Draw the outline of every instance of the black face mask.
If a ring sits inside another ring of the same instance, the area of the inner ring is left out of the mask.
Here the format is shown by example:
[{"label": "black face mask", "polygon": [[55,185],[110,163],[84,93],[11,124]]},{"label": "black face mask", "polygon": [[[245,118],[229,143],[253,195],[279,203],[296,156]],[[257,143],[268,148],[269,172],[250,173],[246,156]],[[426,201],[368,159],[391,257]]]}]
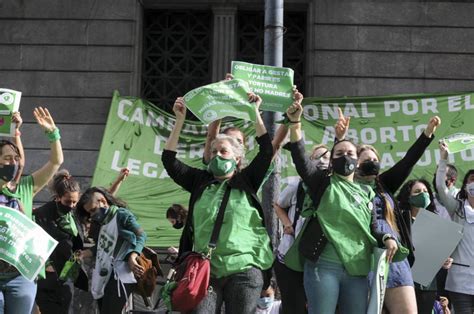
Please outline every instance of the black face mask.
[{"label": "black face mask", "polygon": [[72,209],[73,208],[66,205],[64,205],[60,202],[56,202],[57,207],[58,211],[62,214],[66,214],[70,212]]},{"label": "black face mask", "polygon": [[359,165],[358,172],[360,176],[378,175],[380,170],[380,163],[376,161],[368,160],[363,162]]},{"label": "black face mask", "polygon": [[107,210],[109,209],[102,207],[100,207],[98,211],[93,215],[91,216],[91,220],[94,222],[101,223],[103,222],[106,216]]},{"label": "black face mask", "polygon": [[356,167],[357,161],[357,159],[345,155],[340,157],[339,157],[332,160],[332,168],[334,172],[342,176],[348,176],[354,172]]},{"label": "black face mask", "polygon": [[173,228],[178,229],[179,229],[183,228],[184,224],[183,222],[179,222],[177,221],[174,225],[173,223]]},{"label": "black face mask", "polygon": [[1,179],[6,182],[9,182],[14,179],[18,170],[18,165],[16,164],[11,164],[7,165],[0,165],[0,179]]}]

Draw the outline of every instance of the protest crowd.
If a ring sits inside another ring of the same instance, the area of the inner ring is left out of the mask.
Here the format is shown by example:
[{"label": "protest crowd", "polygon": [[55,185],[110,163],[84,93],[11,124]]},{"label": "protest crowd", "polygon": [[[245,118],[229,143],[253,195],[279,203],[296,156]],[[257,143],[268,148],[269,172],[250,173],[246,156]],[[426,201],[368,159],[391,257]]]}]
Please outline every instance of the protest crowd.
[{"label": "protest crowd", "polygon": [[[159,300],[171,311],[187,313],[405,313],[474,314],[474,168],[458,179],[456,167],[448,162],[449,149],[444,141],[439,144],[441,157],[436,172],[429,178],[411,178],[412,170],[433,140],[443,117],[433,115],[425,128],[398,162],[382,172],[380,152],[372,146],[362,142],[356,144],[346,137],[352,120],[340,110],[333,145],[318,144],[309,152],[305,151],[302,126],[303,112],[303,96],[294,86],[291,105],[272,139],[267,131],[260,113],[262,98],[256,93],[248,93],[248,102],[253,106],[255,141],[259,151],[250,161],[246,157],[247,139],[243,131],[235,127],[221,129],[221,119],[214,119],[209,125],[201,167],[193,167],[181,161],[178,155],[178,142],[186,120],[187,104],[185,97],[179,97],[174,104],[173,111],[176,119],[161,156],[162,163],[171,179],[189,194],[189,204],[170,204],[165,216],[175,229],[183,230],[178,248],[169,248],[176,267],[161,290]],[[21,140],[21,115],[15,112],[11,120],[17,125],[12,141],[0,141],[0,203],[29,217],[57,242],[35,281],[29,280],[11,263],[1,261],[0,286],[1,292],[0,313],[70,313],[74,289],[87,290],[91,313],[122,313],[133,291],[146,296],[150,285],[155,287],[157,276],[164,276],[155,261],[156,257],[146,246],[147,235],[125,201],[115,195],[130,173],[124,167],[110,187],[82,187],[68,171],[60,168],[64,161],[60,132],[47,108],[38,107],[34,111],[34,117],[50,143],[50,157],[42,167],[26,176],[22,174],[26,162]],[[417,257],[412,235],[415,221],[426,212],[463,226],[463,234],[451,255],[446,255],[431,283],[423,285],[415,281],[411,270]],[[288,184],[280,193],[273,207],[281,225],[279,245],[274,247],[265,226],[266,222],[259,192],[275,168],[275,160],[283,148],[289,150],[299,178],[296,183]],[[33,197],[47,185],[51,193],[51,201],[33,210]],[[385,276],[373,265],[379,261],[373,256],[379,248]]]}]

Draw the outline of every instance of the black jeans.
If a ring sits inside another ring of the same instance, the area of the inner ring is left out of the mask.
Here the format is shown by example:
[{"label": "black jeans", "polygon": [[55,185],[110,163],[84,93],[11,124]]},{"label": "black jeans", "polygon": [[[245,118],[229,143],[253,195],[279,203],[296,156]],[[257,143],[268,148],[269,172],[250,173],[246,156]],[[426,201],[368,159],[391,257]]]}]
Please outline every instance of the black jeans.
[{"label": "black jeans", "polygon": [[56,273],[52,272],[46,272],[46,278],[38,280],[36,299],[36,302],[42,313],[67,314],[69,309],[70,304],[72,297],[71,288],[62,282],[58,280]]},{"label": "black jeans", "polygon": [[255,313],[258,301],[263,285],[263,275],[260,269],[253,267],[245,271],[221,278],[210,278],[210,290],[208,294],[200,303],[193,313],[198,314],[204,314],[221,313],[222,303],[225,303],[225,313],[230,314]]},{"label": "black jeans", "polygon": [[306,300],[303,278],[303,272],[297,272],[290,269],[285,265],[281,263],[276,259],[273,266],[275,273],[279,289],[280,289],[282,305],[282,314],[303,314],[307,313]]},{"label": "black jeans", "polygon": [[436,299],[437,294],[436,291],[422,290],[415,288],[416,297],[418,312],[420,314],[431,314],[433,309],[434,303]]},{"label": "black jeans", "polygon": [[471,295],[453,292],[450,291],[449,294],[451,299],[450,300],[452,303],[456,314],[470,314],[474,313],[474,295]]},{"label": "black jeans", "polygon": [[122,284],[119,285],[120,291],[120,298],[118,292],[117,282],[114,278],[114,274],[112,274],[111,277],[105,286],[104,295],[101,299],[98,299],[98,307],[101,314],[120,314],[127,301],[127,299],[132,290],[133,284],[124,284],[126,290],[126,294],[123,290]]}]

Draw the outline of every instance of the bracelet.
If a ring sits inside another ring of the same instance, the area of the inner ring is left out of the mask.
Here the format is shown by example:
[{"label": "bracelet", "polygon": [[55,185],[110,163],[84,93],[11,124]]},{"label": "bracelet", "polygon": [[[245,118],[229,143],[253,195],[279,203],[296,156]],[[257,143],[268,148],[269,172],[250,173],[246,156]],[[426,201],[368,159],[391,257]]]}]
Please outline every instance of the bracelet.
[{"label": "bracelet", "polygon": [[56,126],[55,129],[51,131],[47,131],[45,132],[47,136],[49,142],[52,143],[61,139],[60,133],[58,128]]},{"label": "bracelet", "polygon": [[20,130],[16,129],[15,132],[15,137],[18,137],[22,135],[20,134],[22,134]]},{"label": "bracelet", "polygon": [[389,233],[385,234],[382,238],[382,242],[384,242],[389,239],[395,240],[395,238],[390,234]]},{"label": "bracelet", "polygon": [[293,121],[289,120],[289,123],[294,124],[301,123],[301,120],[295,121]]}]

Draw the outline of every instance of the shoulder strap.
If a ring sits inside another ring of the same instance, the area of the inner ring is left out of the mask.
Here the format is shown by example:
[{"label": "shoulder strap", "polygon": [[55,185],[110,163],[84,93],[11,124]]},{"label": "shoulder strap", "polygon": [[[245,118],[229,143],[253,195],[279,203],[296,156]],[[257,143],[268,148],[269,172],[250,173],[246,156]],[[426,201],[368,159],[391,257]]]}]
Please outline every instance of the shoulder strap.
[{"label": "shoulder strap", "polygon": [[224,217],[224,214],[230,194],[231,188],[229,184],[228,183],[222,200],[220,205],[215,224],[214,225],[212,233],[209,244],[209,248],[213,249],[216,247],[217,241],[222,225]]},{"label": "shoulder strap", "polygon": [[297,229],[296,228],[297,222],[302,211],[305,197],[305,191],[303,185],[303,181],[300,181],[300,182],[297,189],[296,200],[295,211],[293,219],[293,230]]}]

